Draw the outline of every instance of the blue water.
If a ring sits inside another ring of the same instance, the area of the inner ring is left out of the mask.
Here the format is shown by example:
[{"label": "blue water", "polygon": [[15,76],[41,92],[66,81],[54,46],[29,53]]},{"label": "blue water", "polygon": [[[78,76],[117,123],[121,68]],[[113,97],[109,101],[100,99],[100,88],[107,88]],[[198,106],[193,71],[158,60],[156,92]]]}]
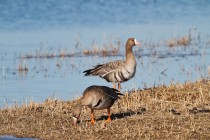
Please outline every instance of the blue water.
[{"label": "blue water", "polygon": [[17,138],[12,136],[6,135],[4,136],[0,136],[0,140],[37,140],[39,139],[31,138]]},{"label": "blue water", "polygon": [[[86,87],[95,84],[110,86],[113,85],[97,77],[84,77],[82,71],[92,67],[96,64],[118,59],[124,59],[124,45],[128,37],[134,37],[143,43],[142,48],[135,47],[134,50],[137,57],[138,66],[136,75],[133,79],[123,84],[123,91],[130,90],[136,88],[143,88],[158,85],[189,81],[194,81],[203,78],[208,78],[210,69],[210,1],[206,0],[199,1],[195,0],[176,1],[158,0],[149,1],[147,0],[134,0],[130,1],[122,0],[109,1],[101,0],[91,0],[87,2],[83,0],[72,1],[66,0],[47,0],[43,1],[39,0],[34,1],[22,0],[0,0],[0,106],[9,106],[16,103],[21,104],[27,103],[31,101],[43,102],[46,98],[55,97],[64,100],[71,100],[79,96]],[[115,45],[119,39],[121,42],[120,55],[115,57],[102,57],[98,56],[90,57],[77,57],[63,58],[41,59],[21,59],[18,57],[28,54],[35,54],[35,52],[49,53],[50,52],[58,53],[63,50],[67,52],[82,52],[84,48],[92,48],[93,44],[100,45],[113,43]],[[164,42],[172,38],[178,38],[188,34],[190,29],[193,40],[190,45],[186,47],[180,46],[173,48],[168,48]],[[18,64],[27,65],[30,70],[26,73],[18,73]],[[146,45],[153,42],[158,47],[153,47]],[[59,69],[57,63],[62,66]]]},{"label": "blue water", "polygon": [[158,0],[131,0],[133,1],[121,0],[110,1],[102,0],[92,0],[88,1],[82,0],[62,0],[58,1],[54,0],[44,0],[46,1],[38,0],[34,1],[22,0],[23,1],[15,0],[0,0],[0,7],[1,10],[0,15],[0,28],[3,29],[14,30],[39,29],[45,27],[50,29],[59,27],[86,26],[94,27],[95,26],[110,26],[118,24],[130,25],[131,24],[154,24],[159,23],[164,24],[168,24],[180,22],[188,22],[195,21],[200,22],[200,20],[208,20],[210,11],[210,2],[207,0],[198,1],[196,0],[188,0],[184,1],[180,0],[176,1]]}]

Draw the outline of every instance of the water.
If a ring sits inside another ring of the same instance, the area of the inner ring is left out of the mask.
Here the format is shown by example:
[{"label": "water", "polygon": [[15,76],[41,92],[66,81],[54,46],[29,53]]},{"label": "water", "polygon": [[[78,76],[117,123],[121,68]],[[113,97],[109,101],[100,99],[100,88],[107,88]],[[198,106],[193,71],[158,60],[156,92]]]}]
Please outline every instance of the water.
[{"label": "water", "polygon": [[188,22],[188,23],[192,21],[200,23],[200,20],[208,20],[210,9],[209,10],[210,4],[208,0],[204,0],[200,1],[193,0],[181,1],[183,0],[174,1],[160,0],[162,1],[152,0],[134,0],[130,1],[122,0],[118,0],[110,2],[103,0],[91,0],[87,2],[83,0],[71,1],[67,0],[63,0],[59,1],[51,0],[41,1],[43,0],[32,1],[22,0],[21,2],[17,0],[6,0],[8,1],[1,0],[0,5],[1,29],[16,29],[14,30],[23,29],[23,30],[30,29],[38,29],[41,27],[47,27],[51,29],[54,27],[56,28],[62,26],[89,26],[93,27],[98,26],[111,26],[114,24],[121,24],[128,25],[135,24],[162,23],[168,23],[166,24],[181,22]]},{"label": "water", "polygon": [[[87,2],[83,0],[73,1],[64,0],[58,1],[53,0],[39,1],[0,0],[0,5],[0,102],[0,106],[14,105],[15,103],[22,104],[32,101],[43,102],[46,98],[55,97],[64,100],[71,100],[81,95],[83,90],[87,87],[94,84],[110,86],[113,85],[97,77],[84,77],[82,72],[87,69],[99,63],[107,62],[118,59],[124,59],[124,45],[128,37],[135,37],[144,44],[141,48],[135,47],[134,49],[138,62],[137,72],[134,78],[127,82],[122,84],[123,91],[130,90],[134,88],[143,88],[158,85],[189,81],[195,81],[201,78],[205,78],[209,76],[210,56],[210,25],[210,2],[205,0],[201,1],[165,1],[167,0],[157,1],[138,0],[128,1],[124,0],[107,2],[102,0],[99,1],[93,0]],[[99,45],[108,44],[111,42],[115,45],[119,39],[121,42],[120,55],[114,57],[86,56],[80,56],[63,58],[39,59],[20,59],[19,57],[28,54],[34,55],[37,52],[58,54],[63,51],[70,52],[82,52],[84,48],[92,48],[93,44]],[[189,33],[189,28],[193,39],[190,45],[186,47],[180,46],[169,49],[164,41],[172,38],[181,37]],[[18,73],[18,64],[28,67],[28,72]],[[156,43],[156,47],[151,47],[147,44],[152,42]]]},{"label": "water", "polygon": [[0,140],[37,140],[39,139],[31,138],[17,138],[12,136],[6,135],[2,136],[0,136]]}]

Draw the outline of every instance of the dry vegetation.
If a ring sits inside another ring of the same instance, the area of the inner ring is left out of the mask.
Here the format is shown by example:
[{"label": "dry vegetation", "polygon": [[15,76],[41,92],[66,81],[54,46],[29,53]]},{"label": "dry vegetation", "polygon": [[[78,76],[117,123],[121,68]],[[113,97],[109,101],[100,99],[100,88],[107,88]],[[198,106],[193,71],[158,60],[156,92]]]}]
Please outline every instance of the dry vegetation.
[{"label": "dry vegetation", "polygon": [[66,102],[57,100],[52,100],[50,99],[41,104],[33,103],[19,107],[14,107],[2,109],[0,111],[0,135],[11,135],[19,137],[33,137],[43,139],[124,139],[200,139],[210,139],[210,81],[206,80],[202,80],[194,83],[176,84],[172,84],[168,87],[164,86],[126,92],[124,96],[117,102],[116,102],[112,108],[112,117],[113,121],[110,123],[105,123],[106,115],[106,110],[96,111],[96,116],[97,124],[90,124],[90,115],[89,117],[90,109],[83,107],[81,120],[77,127],[74,127],[71,123],[71,110],[76,106],[76,101],[70,101]]},{"label": "dry vegetation", "polygon": [[95,43],[94,42],[91,49],[85,49],[84,48],[83,53],[86,57],[87,55],[90,56],[97,55],[102,56],[106,57],[104,56],[115,56],[119,54],[120,53],[120,49],[121,45],[122,44],[120,40],[117,41],[117,43],[113,43],[113,42],[111,39],[109,42],[105,43],[101,44],[103,45],[99,45]]},{"label": "dry vegetation", "polygon": [[[116,42],[113,41],[112,38],[108,38],[110,39],[104,39],[107,40],[101,43],[101,44],[94,42],[92,44],[89,48],[90,49],[84,48],[80,45],[81,43],[80,39],[79,41],[78,39],[75,46],[76,50],[74,51],[70,50],[66,48],[61,49],[57,49],[51,46],[44,46],[46,47],[41,46],[41,48],[32,53],[22,54],[20,54],[19,58],[24,59],[38,58],[40,59],[44,58],[48,59],[53,58],[59,57],[57,58],[75,57],[88,56],[92,56],[97,55],[105,57],[106,56],[115,56],[119,54],[120,52],[120,48],[122,44],[121,40],[117,39],[119,40]],[[44,48],[46,49],[43,49]]]},{"label": "dry vegetation", "polygon": [[169,41],[167,43],[168,47],[182,46],[188,46],[190,43],[190,36],[185,36],[183,37],[182,37],[178,39],[174,38],[174,39],[167,40]]},{"label": "dry vegetation", "polygon": [[[96,43],[94,40],[93,42],[89,47],[85,46],[83,46],[81,40],[77,38],[75,46],[76,50],[70,50],[66,48],[62,48],[57,49],[53,46],[48,46],[50,45],[44,46],[42,45],[40,49],[35,51],[35,52],[24,54],[20,54],[19,58],[23,59],[40,58],[38,59],[46,58],[48,59],[58,57],[60,58],[71,57],[92,56],[97,55],[105,57],[108,56],[113,56],[120,55],[120,49],[125,47],[124,46],[123,41],[114,37],[107,38],[105,37],[101,43]],[[150,42],[144,41],[143,42],[145,43],[141,46],[143,46],[146,48],[154,48],[162,46],[166,46],[171,48],[181,46],[186,46],[184,47],[191,45],[193,42],[200,41],[200,33],[196,30],[198,29],[194,28],[193,29],[189,29],[188,33],[185,35],[178,37],[173,37],[169,39],[165,40],[161,40],[160,42],[156,42],[148,41]],[[118,41],[113,41],[116,40]]]}]

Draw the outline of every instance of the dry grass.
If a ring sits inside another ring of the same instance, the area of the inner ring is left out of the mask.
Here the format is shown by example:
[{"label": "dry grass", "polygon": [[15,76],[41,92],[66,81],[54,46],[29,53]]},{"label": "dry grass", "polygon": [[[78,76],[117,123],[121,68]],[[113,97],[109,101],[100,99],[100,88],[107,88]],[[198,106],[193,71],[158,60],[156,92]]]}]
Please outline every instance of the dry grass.
[{"label": "dry grass", "polygon": [[174,38],[174,39],[167,40],[169,41],[167,43],[168,47],[183,46],[188,46],[189,45],[191,40],[189,36],[189,35],[182,37],[178,39]]},{"label": "dry grass", "polygon": [[22,64],[18,64],[18,70],[19,72],[28,71],[28,66],[27,65],[23,66]]},{"label": "dry grass", "polygon": [[15,107],[3,109],[0,110],[0,135],[13,135],[19,137],[34,137],[42,139],[111,139],[115,140],[122,139],[210,139],[210,81],[206,80],[202,80],[194,83],[177,84],[173,84],[167,87],[165,86],[140,90],[131,91],[124,93],[125,95],[117,102],[116,102],[112,108],[112,117],[113,121],[110,123],[105,123],[106,115],[106,110],[96,111],[96,117],[97,123],[93,125],[89,123],[90,119],[89,115],[90,111],[89,109],[84,107],[82,111],[81,121],[77,127],[74,127],[71,123],[71,110],[76,106],[76,101],[71,101],[67,102],[56,100],[47,100],[41,104],[32,103],[21,107]]},{"label": "dry grass", "polygon": [[[97,42],[93,40],[92,44],[88,46],[83,46],[82,43],[82,39],[78,38],[75,43],[75,49],[71,48],[74,46],[69,47],[74,50],[69,50],[69,48],[58,48],[53,45],[43,44],[41,44],[41,47],[33,52],[19,55],[19,59],[41,59],[62,58],[76,57],[97,56],[95,55],[104,57],[111,56],[116,56],[123,55],[125,54],[120,51],[125,50],[124,47],[125,45],[121,39],[111,36],[113,37],[104,37],[100,43]],[[150,54],[144,54],[140,53],[134,54],[138,57],[145,56],[152,56],[157,55],[155,48],[166,47],[172,48],[179,47],[190,47],[201,41],[200,39],[200,35],[199,31],[195,28],[193,28],[188,30],[188,31],[189,32],[184,35],[179,36],[175,35],[172,37],[166,40],[160,40],[156,42],[154,42],[150,40],[146,41],[147,40],[142,41],[142,48],[146,48],[149,49],[154,50],[154,52],[150,52]],[[209,44],[209,40],[205,43]],[[163,57],[167,57],[165,56],[160,56]]]},{"label": "dry grass", "polygon": [[83,53],[86,57],[87,55],[90,56],[97,55],[105,57],[106,56],[115,56],[119,54],[120,53],[120,49],[121,45],[122,44],[120,40],[117,41],[117,43],[113,43],[112,39],[111,41],[110,39],[109,41],[104,43],[101,45],[94,43],[93,42],[92,48],[89,49],[85,49],[84,48]]},{"label": "dry grass", "polygon": [[25,60],[23,59],[19,61],[21,62],[18,64],[18,70],[19,74],[23,74],[23,73],[27,74],[28,70],[29,70],[28,65],[27,65]]},{"label": "dry grass", "polygon": [[103,42],[101,43],[97,43],[93,41],[92,45],[87,49],[87,48],[82,48],[84,47],[80,45],[82,44],[80,40],[77,40],[75,46],[76,50],[75,51],[67,49],[68,48],[62,48],[56,49],[55,47],[51,46],[41,46],[41,48],[32,53],[22,54],[20,54],[19,58],[22,59],[28,59],[37,58],[41,59],[60,58],[73,57],[88,56],[99,55],[104,57],[107,56],[115,56],[119,54],[120,52],[120,48],[122,44],[121,40],[113,41],[113,40],[112,36],[111,38],[105,38]]}]

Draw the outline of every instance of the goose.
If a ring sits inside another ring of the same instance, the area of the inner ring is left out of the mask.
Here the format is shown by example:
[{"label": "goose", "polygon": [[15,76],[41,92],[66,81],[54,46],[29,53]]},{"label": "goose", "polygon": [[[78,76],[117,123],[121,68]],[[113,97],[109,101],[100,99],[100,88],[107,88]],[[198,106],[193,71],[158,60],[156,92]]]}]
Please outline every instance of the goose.
[{"label": "goose", "polygon": [[112,82],[113,84],[113,88],[117,89],[116,88],[116,83],[118,83],[118,88],[119,92],[121,88],[121,83],[130,80],[135,75],[136,71],[136,62],[135,57],[132,50],[133,46],[141,46],[141,42],[140,44],[135,38],[129,38],[126,43],[126,59],[125,61],[121,60],[112,61],[107,63],[96,65],[94,68],[86,70],[82,73],[85,73],[85,76],[99,76],[104,79],[108,82]]},{"label": "goose", "polygon": [[91,110],[91,123],[95,123],[94,116],[94,110],[96,110],[107,109],[108,117],[109,118],[105,121],[107,122],[111,122],[111,118],[110,109],[113,105],[116,100],[120,98],[119,97],[118,95],[124,95],[120,93],[119,92],[119,91],[113,88],[111,88],[104,86],[92,85],[94,86],[90,86],[84,90],[83,95],[78,101],[78,103],[76,107],[74,109],[72,115],[73,121],[73,125],[76,125],[81,113],[81,110],[82,106],[86,106],[90,108]]}]

